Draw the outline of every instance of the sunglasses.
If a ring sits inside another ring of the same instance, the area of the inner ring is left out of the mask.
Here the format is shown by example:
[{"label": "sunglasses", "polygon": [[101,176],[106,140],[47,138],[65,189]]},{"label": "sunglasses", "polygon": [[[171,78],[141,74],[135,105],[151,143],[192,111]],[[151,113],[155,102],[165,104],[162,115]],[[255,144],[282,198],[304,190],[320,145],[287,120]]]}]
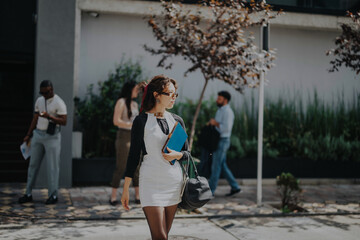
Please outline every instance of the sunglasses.
[{"label": "sunglasses", "polygon": [[48,95],[50,92],[51,91],[41,92],[40,90],[39,94],[44,95]]},{"label": "sunglasses", "polygon": [[170,96],[172,98],[177,98],[178,97],[178,93],[171,93],[163,92],[159,94]]}]

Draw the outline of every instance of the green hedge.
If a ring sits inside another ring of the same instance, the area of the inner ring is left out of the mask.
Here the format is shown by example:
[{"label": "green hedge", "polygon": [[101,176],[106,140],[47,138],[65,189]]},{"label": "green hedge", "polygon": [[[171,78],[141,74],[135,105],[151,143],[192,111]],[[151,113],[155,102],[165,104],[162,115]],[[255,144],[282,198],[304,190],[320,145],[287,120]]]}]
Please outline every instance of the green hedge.
[{"label": "green hedge", "polygon": [[[309,96],[306,105],[298,94],[291,99],[287,100],[280,98],[275,101],[267,98],[265,102],[264,115],[264,157],[293,157],[308,158],[313,160],[352,161],[360,161],[360,94],[356,95],[351,103],[346,105],[343,94],[330,104],[327,104],[319,98],[315,90],[313,96]],[[258,122],[257,115],[258,113],[255,105],[254,96],[252,96],[249,102],[245,102],[242,108],[235,110],[235,119],[231,141],[231,145],[228,155],[228,159],[236,159],[245,157],[254,158],[257,156],[257,126]],[[209,119],[214,116],[217,109],[214,98],[203,102],[197,125],[194,141],[193,152],[194,156],[199,156],[200,149],[197,143],[197,136],[202,126],[204,126]],[[192,118],[195,111],[196,103],[188,100],[183,103],[177,103],[172,111],[183,117],[188,129],[190,129]]]},{"label": "green hedge", "polygon": [[[313,95],[308,97],[305,104],[299,94],[295,94],[292,99],[279,98],[275,101],[266,97],[264,112],[264,157],[297,157],[315,160],[344,161],[360,161],[360,94],[354,94],[353,100],[348,103],[344,100],[344,94],[340,95],[331,103],[326,103],[320,99],[315,91]],[[138,62],[127,61],[123,59],[106,81],[98,83],[98,91],[94,91],[94,85],[89,85],[87,96],[83,99],[75,98],[76,116],[84,131],[83,157],[115,157],[114,145],[116,129],[112,124],[113,110],[124,82],[128,80],[141,81],[145,79],[141,66]],[[228,159],[251,158],[257,158],[257,134],[258,114],[254,94],[239,109],[235,109],[235,119],[231,141],[231,145],[228,155]],[[215,98],[203,101],[197,124],[192,154],[199,158],[200,149],[197,143],[200,130],[210,118],[214,117],[217,109]],[[177,102],[171,111],[180,115],[184,120],[188,130],[190,130],[194,113],[196,108],[196,102],[188,100],[182,102]]]}]

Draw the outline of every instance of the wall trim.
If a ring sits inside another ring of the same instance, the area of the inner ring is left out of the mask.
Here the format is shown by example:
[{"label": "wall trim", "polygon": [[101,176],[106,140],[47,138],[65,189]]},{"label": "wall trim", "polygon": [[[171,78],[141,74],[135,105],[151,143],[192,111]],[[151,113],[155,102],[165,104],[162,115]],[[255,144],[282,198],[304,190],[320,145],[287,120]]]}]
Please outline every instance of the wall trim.
[{"label": "wall trim", "polygon": [[[152,12],[157,15],[161,13],[160,8],[160,2],[130,0],[129,0],[77,0],[77,5],[80,10],[84,12],[95,12],[109,14],[121,14],[139,16],[144,16]],[[270,21],[273,27],[274,26],[302,29],[326,30],[341,31],[341,23],[350,23],[351,21],[349,18],[336,16],[317,14],[301,13],[287,12]],[[186,4],[182,4],[192,10],[194,5]]]}]

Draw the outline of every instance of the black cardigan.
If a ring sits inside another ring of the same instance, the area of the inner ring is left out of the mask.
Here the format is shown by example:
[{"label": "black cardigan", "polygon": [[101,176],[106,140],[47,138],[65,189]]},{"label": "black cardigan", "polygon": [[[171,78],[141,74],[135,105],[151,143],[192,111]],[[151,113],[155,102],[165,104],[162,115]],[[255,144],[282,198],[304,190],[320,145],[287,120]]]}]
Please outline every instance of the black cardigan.
[{"label": "black cardigan", "polygon": [[[140,160],[140,155],[142,151],[144,157],[147,153],[144,141],[144,130],[148,115],[146,113],[142,112],[134,119],[131,131],[131,143],[127,163],[125,174],[126,177],[134,178],[133,177],[136,169],[138,165]],[[189,156],[190,156],[190,152],[188,151],[189,147],[188,141],[186,141],[182,149],[183,157],[178,161],[188,160]],[[175,114],[171,113],[175,120],[180,123],[183,128],[186,129],[182,118]]]}]

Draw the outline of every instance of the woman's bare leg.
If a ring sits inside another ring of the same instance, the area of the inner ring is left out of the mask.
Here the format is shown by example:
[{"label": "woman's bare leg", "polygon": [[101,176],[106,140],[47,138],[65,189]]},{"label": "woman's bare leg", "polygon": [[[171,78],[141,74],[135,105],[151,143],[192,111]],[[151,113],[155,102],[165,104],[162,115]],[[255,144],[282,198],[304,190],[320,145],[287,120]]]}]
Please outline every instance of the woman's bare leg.
[{"label": "woman's bare leg", "polygon": [[139,200],[140,199],[139,196],[139,187],[134,187],[135,189],[135,200]]},{"label": "woman's bare leg", "polygon": [[143,209],[150,229],[152,240],[167,240],[168,237],[166,224],[165,209],[164,207],[152,206],[148,206],[150,207],[144,207]]},{"label": "woman's bare leg", "polygon": [[116,201],[117,199],[117,188],[112,188],[111,199],[111,201]]},{"label": "woman's bare leg", "polygon": [[176,205],[165,207],[165,211],[166,225],[167,234],[169,233],[177,210],[177,203]]}]

